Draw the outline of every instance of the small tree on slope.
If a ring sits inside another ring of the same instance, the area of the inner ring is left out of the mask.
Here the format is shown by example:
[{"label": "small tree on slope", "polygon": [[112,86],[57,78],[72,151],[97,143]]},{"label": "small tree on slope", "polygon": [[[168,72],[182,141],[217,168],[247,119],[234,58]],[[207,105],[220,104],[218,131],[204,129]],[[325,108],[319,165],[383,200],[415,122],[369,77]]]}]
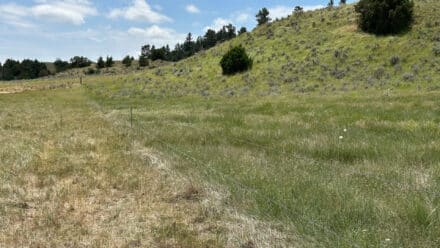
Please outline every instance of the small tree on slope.
[{"label": "small tree on slope", "polygon": [[245,50],[242,46],[237,46],[235,47],[234,47],[225,54],[222,59],[220,63],[221,66],[223,70],[223,74],[226,75],[231,75],[236,73],[239,72],[245,71],[251,68],[253,63],[252,59],[248,56]]},{"label": "small tree on slope", "polygon": [[413,21],[413,12],[414,4],[412,0],[360,0],[355,6],[355,10],[359,15],[358,24],[360,29],[366,32],[378,35],[397,34],[409,29]]},{"label": "small tree on slope", "polygon": [[96,67],[99,69],[101,69],[105,67],[105,63],[102,57],[99,57],[97,61]]},{"label": "small tree on slope", "polygon": [[258,25],[262,25],[268,23],[271,19],[269,17],[269,12],[267,8],[264,8],[262,9],[258,12],[256,16],[258,24]]}]

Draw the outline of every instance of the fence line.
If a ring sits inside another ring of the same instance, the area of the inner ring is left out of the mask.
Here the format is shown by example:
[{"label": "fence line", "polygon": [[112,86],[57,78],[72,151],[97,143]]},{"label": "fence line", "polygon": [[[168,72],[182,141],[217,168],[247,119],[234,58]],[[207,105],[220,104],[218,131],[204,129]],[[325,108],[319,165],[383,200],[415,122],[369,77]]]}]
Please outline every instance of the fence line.
[{"label": "fence line", "polygon": [[[210,166],[204,166],[207,164],[200,159],[199,159],[163,140],[155,137],[155,140],[159,142],[174,154],[194,163],[203,169],[206,169],[219,176],[225,181],[227,181],[234,185],[234,187],[248,194],[251,193],[259,195],[261,198],[266,199],[272,205],[277,206],[282,209],[281,216],[289,220],[288,224],[295,228],[295,222],[289,214],[288,216],[289,208],[284,204],[271,198],[268,198],[257,190],[240,182],[236,179]],[[316,227],[333,236],[341,243],[341,238],[339,234],[325,226],[324,226],[313,220],[307,219],[299,213],[296,215],[304,222],[312,226]],[[142,124],[142,121],[136,120],[134,117],[133,108],[130,107],[130,115],[129,126],[130,130],[137,132],[137,137],[139,134],[148,135],[145,131],[141,130],[141,125],[136,125],[137,124]],[[307,158],[283,151],[281,153],[301,159],[311,160],[316,163],[318,161]],[[234,137],[236,140],[258,146],[261,148],[268,148],[258,144],[250,142]],[[266,213],[259,211],[265,218],[270,219],[274,217]],[[186,126],[196,130],[202,130],[192,126]],[[179,177],[188,180],[188,178],[183,176]],[[269,150],[276,151],[273,149],[267,149]],[[173,126],[167,123],[166,125]],[[208,135],[212,135],[209,132]]]}]

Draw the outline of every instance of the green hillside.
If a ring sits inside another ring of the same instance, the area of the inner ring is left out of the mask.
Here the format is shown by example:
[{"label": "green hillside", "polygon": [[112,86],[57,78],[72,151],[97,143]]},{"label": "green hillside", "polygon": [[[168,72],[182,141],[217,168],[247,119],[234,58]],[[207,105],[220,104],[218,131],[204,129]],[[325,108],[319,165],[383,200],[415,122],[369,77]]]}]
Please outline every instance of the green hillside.
[{"label": "green hillside", "polygon": [[[440,2],[435,0],[418,0],[415,9],[415,23],[411,31],[403,35],[378,37],[357,31],[356,16],[353,5],[349,5],[329,10],[324,9],[293,16],[257,28],[251,32],[180,62],[127,78],[117,86],[124,90],[130,88],[137,91],[141,90],[140,94],[165,95],[245,95],[249,94],[262,95],[274,95],[290,93],[316,92],[328,94],[334,91],[352,91],[368,89],[413,89],[434,90],[440,88],[440,17],[438,13]],[[249,72],[229,77],[222,76],[219,61],[228,48],[238,44],[243,45],[254,60],[254,68]]]}]

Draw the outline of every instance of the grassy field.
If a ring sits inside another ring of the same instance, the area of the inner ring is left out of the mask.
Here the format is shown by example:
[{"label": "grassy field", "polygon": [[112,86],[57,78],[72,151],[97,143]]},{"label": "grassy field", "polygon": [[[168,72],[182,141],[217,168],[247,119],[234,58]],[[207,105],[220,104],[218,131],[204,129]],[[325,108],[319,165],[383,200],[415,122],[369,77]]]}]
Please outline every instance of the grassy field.
[{"label": "grassy field", "polygon": [[438,93],[414,93],[401,91],[397,93],[372,92],[368,94],[343,94],[331,96],[297,96],[260,98],[251,97],[226,99],[222,98],[207,99],[195,97],[153,99],[149,98],[134,98],[122,100],[94,98],[109,111],[113,110],[118,119],[130,120],[129,108],[134,107],[133,121],[134,131],[145,146],[154,147],[177,163],[175,169],[190,177],[199,177],[215,185],[226,187],[231,194],[230,202],[235,208],[244,210],[249,214],[267,221],[275,220],[294,227],[294,234],[318,246],[340,247],[436,247],[440,242],[440,215],[438,211],[440,186],[440,113]]},{"label": "grassy field", "polygon": [[[281,97],[207,98],[198,97],[166,98],[137,97],[125,98],[105,98],[90,86],[1,95],[0,102],[2,107],[0,123],[1,163],[1,243],[6,246],[127,246],[131,245],[165,247],[237,247],[249,241],[259,247],[271,246],[378,247],[436,247],[440,241],[440,216],[438,212],[440,183],[440,124],[439,92],[395,92],[343,93],[331,96],[311,95],[294,95]],[[236,231],[243,226],[242,234]]]},{"label": "grassy field", "polygon": [[114,85],[123,84],[125,79],[114,76],[115,83],[102,84],[110,77],[93,77],[84,79],[87,84],[63,88],[41,87],[33,91],[0,95],[0,157],[1,175],[0,200],[0,246],[98,246],[208,247],[436,247],[440,242],[440,215],[438,209],[440,201],[440,117],[439,92],[422,90],[364,91],[326,95],[318,94],[287,94],[283,96],[209,97],[192,96],[174,97],[154,97],[133,91],[120,95]]},{"label": "grassy field", "polygon": [[[118,67],[94,76],[84,76],[81,70],[69,71],[52,78],[0,84],[0,247],[361,247],[438,247],[440,243],[440,75],[440,58],[435,51],[440,46],[438,0],[418,0],[416,4],[416,22],[413,30],[400,36],[377,37],[360,33],[354,26],[355,16],[351,5],[331,10],[319,10],[272,23],[178,63],[159,63],[143,70]],[[222,54],[232,45],[243,44],[255,60],[253,71],[229,77],[222,76],[218,63]]]},{"label": "grassy field", "polygon": [[278,226],[246,215],[226,204],[228,192],[222,188],[212,186],[197,178],[187,177],[175,170],[173,165],[180,162],[161,154],[159,147],[145,146],[139,138],[115,110],[105,109],[88,96],[83,88],[76,87],[69,89],[47,89],[0,95],[0,179],[0,247],[238,247],[250,241],[265,246],[285,244],[295,239],[281,232]]}]

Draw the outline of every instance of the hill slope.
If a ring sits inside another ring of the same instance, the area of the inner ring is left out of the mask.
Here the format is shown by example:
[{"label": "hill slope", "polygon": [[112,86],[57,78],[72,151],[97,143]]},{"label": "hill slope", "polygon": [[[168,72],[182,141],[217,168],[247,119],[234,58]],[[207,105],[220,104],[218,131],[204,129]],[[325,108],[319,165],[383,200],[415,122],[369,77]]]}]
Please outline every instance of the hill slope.
[{"label": "hill slope", "polygon": [[[440,88],[440,56],[435,54],[434,49],[440,50],[440,16],[437,11],[440,7],[440,2],[433,0],[418,0],[415,6],[415,24],[410,32],[397,36],[378,37],[357,31],[355,14],[353,4],[330,10],[324,9],[305,13],[299,16],[293,15],[287,18],[256,28],[253,32],[242,35],[233,40],[217,46],[180,62],[129,77],[116,87],[125,91],[129,88],[141,94],[156,95],[185,95],[189,94],[214,95],[244,95],[248,94],[265,95],[275,95],[293,92],[298,93],[315,91],[323,93],[337,91],[348,91],[362,89],[391,89],[414,88],[430,90]],[[243,45],[254,60],[254,68],[249,72],[228,77],[222,75],[219,61],[228,48],[239,44]]]}]

